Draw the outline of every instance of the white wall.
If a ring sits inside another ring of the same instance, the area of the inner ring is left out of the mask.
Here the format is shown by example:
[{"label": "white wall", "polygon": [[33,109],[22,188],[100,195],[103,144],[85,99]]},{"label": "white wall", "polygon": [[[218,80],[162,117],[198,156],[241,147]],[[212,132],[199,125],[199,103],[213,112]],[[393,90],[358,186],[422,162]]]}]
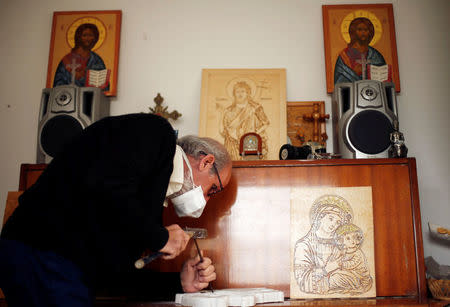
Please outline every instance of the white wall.
[{"label": "white wall", "polygon": [[[174,124],[181,134],[194,134],[198,131],[201,76],[201,68],[287,68],[287,101],[325,100],[328,114],[330,110],[330,96],[326,95],[324,53],[321,4],[378,3],[382,1],[252,0],[84,0],[72,1],[50,0],[0,0],[0,67],[2,72],[0,86],[0,218],[2,218],[7,192],[18,190],[20,163],[35,163],[38,113],[41,91],[45,86],[52,17],[53,11],[92,10],[123,10],[117,98],[112,99],[111,108],[112,115],[136,112],[147,112],[158,92],[163,96],[170,110],[176,109],[184,115]],[[429,238],[427,221],[450,227],[449,182],[449,51],[449,24],[450,0],[397,0],[386,2],[393,3],[394,9],[401,87],[401,92],[398,97],[400,128],[405,136],[410,156],[417,159],[425,254],[434,256],[439,262],[449,264],[450,248]],[[329,136],[332,130],[327,126]]]}]

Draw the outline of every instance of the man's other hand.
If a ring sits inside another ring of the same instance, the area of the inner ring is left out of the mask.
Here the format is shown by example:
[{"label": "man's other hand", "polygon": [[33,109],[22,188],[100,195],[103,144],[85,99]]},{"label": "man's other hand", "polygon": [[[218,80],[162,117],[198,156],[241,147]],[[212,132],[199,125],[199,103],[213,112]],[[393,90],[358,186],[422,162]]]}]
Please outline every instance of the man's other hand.
[{"label": "man's other hand", "polygon": [[175,258],[185,249],[189,241],[190,237],[179,225],[175,224],[166,227],[169,233],[169,237],[168,241],[164,247],[159,251],[165,254],[161,257],[166,260]]},{"label": "man's other hand", "polygon": [[184,264],[180,274],[181,278],[181,283],[184,292],[188,293],[195,292],[199,291],[207,287],[209,283],[216,279],[215,268],[210,258],[204,257],[201,263],[199,255],[196,256],[196,257],[188,259]]}]

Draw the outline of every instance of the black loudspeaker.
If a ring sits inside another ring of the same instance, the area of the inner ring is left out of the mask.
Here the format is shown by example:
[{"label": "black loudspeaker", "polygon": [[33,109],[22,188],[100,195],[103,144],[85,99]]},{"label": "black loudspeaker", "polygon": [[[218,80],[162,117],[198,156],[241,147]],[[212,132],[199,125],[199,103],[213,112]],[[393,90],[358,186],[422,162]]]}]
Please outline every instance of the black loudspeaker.
[{"label": "black loudspeaker", "polygon": [[394,84],[372,80],[363,80],[350,83],[344,83],[336,84],[332,97],[333,147],[334,152],[340,154],[342,158],[387,158],[389,149],[391,145],[390,139],[390,135],[394,130],[393,123],[394,119],[398,117],[396,97]]},{"label": "black loudspeaker", "polygon": [[71,85],[64,85],[53,88],[45,88],[42,92],[38,123],[37,150],[37,163],[49,163],[54,156],[61,150],[64,144],[80,133],[85,128],[96,121],[104,117],[109,115],[110,106],[109,101],[100,88],[90,87],[79,87]]}]

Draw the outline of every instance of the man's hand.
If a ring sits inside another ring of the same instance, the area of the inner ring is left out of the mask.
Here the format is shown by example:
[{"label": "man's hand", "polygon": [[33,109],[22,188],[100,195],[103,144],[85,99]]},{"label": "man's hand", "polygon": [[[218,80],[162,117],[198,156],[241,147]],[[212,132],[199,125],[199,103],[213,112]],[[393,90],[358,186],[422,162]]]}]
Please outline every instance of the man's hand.
[{"label": "man's hand", "polygon": [[216,279],[215,268],[210,258],[203,257],[203,262],[200,262],[200,257],[197,255],[196,257],[188,259],[184,264],[180,274],[181,278],[181,284],[184,292],[188,293],[195,292],[199,291],[207,287],[209,283]]},{"label": "man's hand", "polygon": [[186,247],[189,241],[190,237],[178,224],[174,224],[166,227],[169,233],[169,237],[168,241],[164,247],[159,251],[165,254],[161,257],[167,260],[172,259],[178,256]]}]

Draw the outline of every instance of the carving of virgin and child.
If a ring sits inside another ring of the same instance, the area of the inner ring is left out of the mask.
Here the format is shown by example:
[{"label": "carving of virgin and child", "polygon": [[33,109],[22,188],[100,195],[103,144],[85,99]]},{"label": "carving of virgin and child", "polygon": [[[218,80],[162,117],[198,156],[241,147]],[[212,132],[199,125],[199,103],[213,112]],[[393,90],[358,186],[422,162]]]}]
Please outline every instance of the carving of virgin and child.
[{"label": "carving of virgin and child", "polygon": [[[310,219],[311,227],[307,234],[296,242],[294,256],[294,276],[301,291],[306,293],[317,294],[348,293],[356,294],[365,292],[372,286],[372,280],[367,266],[365,257],[359,247],[362,242],[362,231],[355,225],[351,224],[353,217],[352,209],[346,200],[336,195],[324,195],[315,201],[310,210]],[[357,233],[360,240],[352,243],[352,248],[336,239],[347,234]]]}]

